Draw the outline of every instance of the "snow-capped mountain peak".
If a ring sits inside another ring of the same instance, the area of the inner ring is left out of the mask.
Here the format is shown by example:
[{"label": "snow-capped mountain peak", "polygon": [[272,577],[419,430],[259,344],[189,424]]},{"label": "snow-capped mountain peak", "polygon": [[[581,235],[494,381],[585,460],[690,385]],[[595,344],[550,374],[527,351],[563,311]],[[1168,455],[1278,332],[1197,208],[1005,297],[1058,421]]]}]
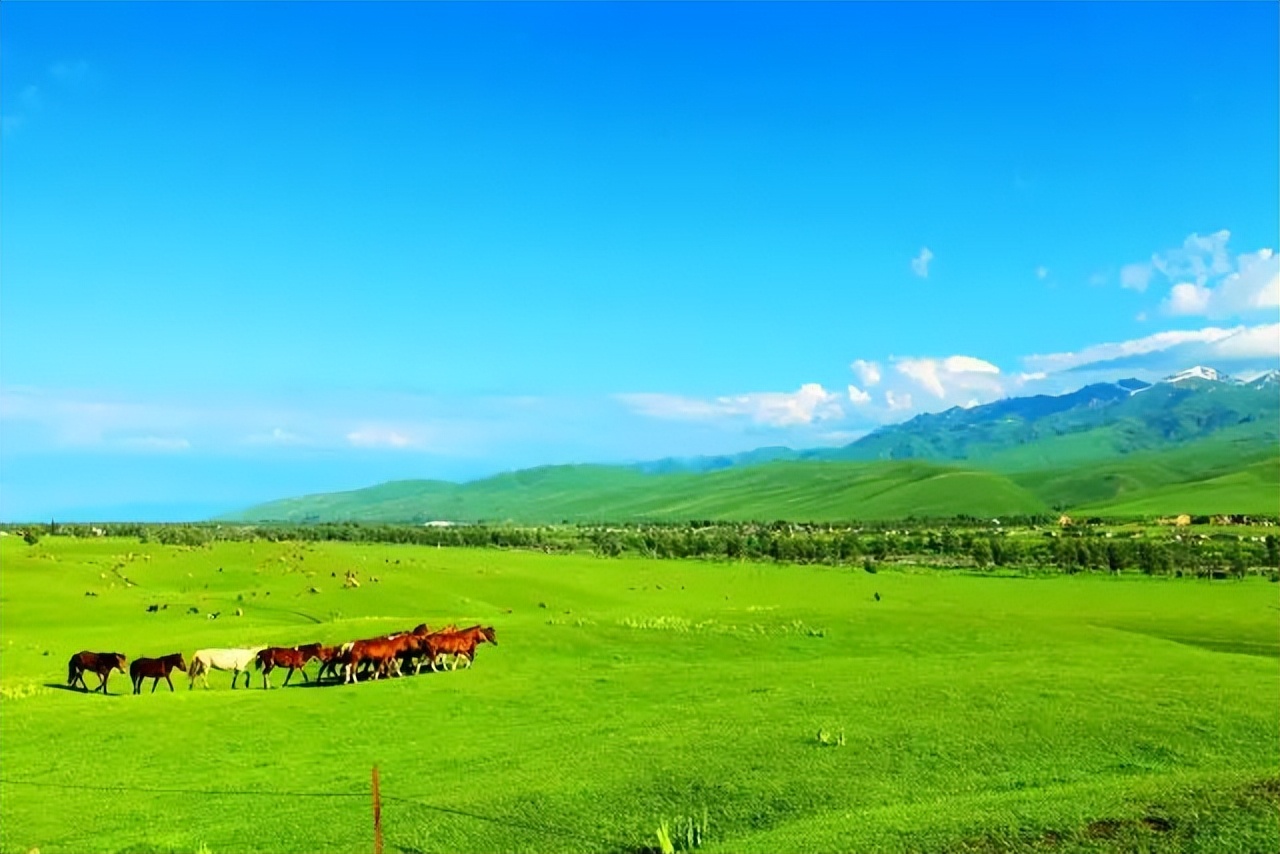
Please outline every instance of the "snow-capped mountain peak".
[{"label": "snow-capped mountain peak", "polygon": [[1232,382],[1229,377],[1212,368],[1197,365],[1165,378],[1162,382],[1175,384],[1187,380],[1202,380],[1218,382]]}]

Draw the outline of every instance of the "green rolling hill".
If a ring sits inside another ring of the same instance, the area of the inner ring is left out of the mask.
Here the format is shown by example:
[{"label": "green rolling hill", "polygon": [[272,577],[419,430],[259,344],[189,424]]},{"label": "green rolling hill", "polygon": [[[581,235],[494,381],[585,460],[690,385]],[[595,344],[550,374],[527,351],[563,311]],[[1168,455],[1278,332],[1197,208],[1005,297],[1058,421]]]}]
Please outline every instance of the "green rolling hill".
[{"label": "green rolling hill", "polygon": [[355,491],[283,499],[223,517],[229,521],[507,522],[525,524],[616,521],[777,520],[826,521],[967,515],[983,517],[1062,510],[1093,515],[1129,516],[1232,513],[1280,515],[1280,377],[1273,373],[1246,384],[1221,378],[1211,370],[1195,369],[1153,386],[1135,381],[1089,386],[1068,395],[1010,399],[982,406],[923,416],[878,431],[844,448],[805,451],[769,447],[738,456],[659,461],[631,466],[581,465],[532,468],[462,484],[439,481],[398,481]]}]

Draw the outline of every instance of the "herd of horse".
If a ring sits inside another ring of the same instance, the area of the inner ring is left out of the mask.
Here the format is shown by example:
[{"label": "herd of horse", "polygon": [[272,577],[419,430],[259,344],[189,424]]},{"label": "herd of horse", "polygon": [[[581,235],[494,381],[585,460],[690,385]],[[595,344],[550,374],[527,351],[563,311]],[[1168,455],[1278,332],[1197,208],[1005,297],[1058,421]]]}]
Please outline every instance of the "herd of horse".
[{"label": "herd of horse", "polygon": [[135,694],[139,694],[144,680],[151,677],[153,694],[161,677],[175,690],[170,675],[174,669],[188,673],[190,690],[199,678],[207,689],[209,670],[232,671],[232,689],[236,688],[240,674],[244,672],[246,689],[250,684],[250,665],[262,672],[264,689],[271,688],[269,674],[276,668],[287,669],[286,686],[296,670],[309,682],[305,667],[313,659],[322,662],[315,681],[320,682],[327,674],[347,685],[370,676],[374,679],[404,675],[411,670],[416,676],[426,664],[434,671],[446,668],[456,670],[461,661],[470,668],[480,644],[497,642],[494,628],[477,625],[461,630],[452,624],[435,631],[422,624],[410,630],[328,647],[318,642],[294,647],[263,647],[196,650],[189,665],[181,652],[155,658],[139,657],[128,663],[125,654],[82,651],[72,656],[68,665],[68,686],[89,690],[84,680],[85,672],[96,673],[101,683],[94,691],[101,690],[106,695],[108,678],[114,669],[124,673],[127,663]]}]

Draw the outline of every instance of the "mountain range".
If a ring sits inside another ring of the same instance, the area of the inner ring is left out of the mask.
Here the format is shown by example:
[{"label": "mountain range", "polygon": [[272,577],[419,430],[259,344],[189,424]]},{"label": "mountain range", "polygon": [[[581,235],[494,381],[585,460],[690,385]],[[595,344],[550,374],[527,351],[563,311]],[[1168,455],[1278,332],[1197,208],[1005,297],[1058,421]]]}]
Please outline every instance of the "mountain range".
[{"label": "mountain range", "polygon": [[1068,394],[1009,398],[978,406],[953,408],[880,428],[844,447],[801,450],[773,446],[735,455],[669,459],[619,466],[585,465],[538,467],[461,484],[438,481],[399,481],[356,491],[283,499],[224,517],[236,521],[506,521],[529,524],[559,522],[712,519],[787,519],[821,521],[855,518],[1033,513],[1065,508],[1102,514],[1144,515],[1179,512],[1275,514],[1280,511],[1280,372],[1273,371],[1245,382],[1199,365],[1152,384],[1133,379],[1088,385]]}]

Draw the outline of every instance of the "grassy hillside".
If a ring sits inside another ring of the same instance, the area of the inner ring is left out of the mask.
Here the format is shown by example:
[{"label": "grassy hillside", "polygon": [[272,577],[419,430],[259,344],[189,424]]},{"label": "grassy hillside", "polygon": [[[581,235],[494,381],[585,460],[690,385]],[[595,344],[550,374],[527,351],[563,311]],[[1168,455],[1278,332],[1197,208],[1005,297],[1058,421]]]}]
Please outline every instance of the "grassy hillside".
[{"label": "grassy hillside", "polygon": [[564,466],[523,470],[465,484],[424,481],[394,482],[362,490],[281,500],[225,517],[229,520],[425,522],[434,519],[535,524],[602,521],[769,520],[838,521],[957,515],[998,516],[1014,513],[1040,513],[1057,507],[1103,515],[1194,513],[1280,514],[1280,459],[1273,444],[1260,446],[1252,437],[1236,438],[1229,430],[1208,440],[1162,452],[1152,452],[1052,468],[1026,469],[1017,464],[1002,472],[916,461],[884,462],[780,462],[701,473],[646,474],[632,467]]},{"label": "grassy hillside", "polygon": [[[701,854],[729,852],[923,851],[1254,852],[1280,850],[1276,737],[1279,727],[1275,586],[1260,580],[1221,583],[1091,576],[1022,578],[628,559],[354,544],[224,543],[206,548],[167,547],[130,540],[45,537],[33,548],[12,537],[0,539],[5,644],[0,654],[1,852],[346,852],[371,850],[370,765],[380,766],[387,852],[638,852],[654,849],[659,822],[708,817]],[[500,645],[483,647],[473,669],[354,685],[275,689],[229,690],[230,674],[213,672],[209,690],[166,690],[130,697],[117,673],[110,698],[65,690],[67,657],[83,648],[152,656],[202,647],[344,641],[420,622],[493,623]],[[366,583],[344,590],[334,578],[352,568]]]},{"label": "grassy hillside", "polygon": [[645,474],[628,467],[568,466],[531,469],[455,486],[436,482],[401,482],[353,492],[285,500],[255,507],[231,519],[298,521],[318,520],[421,521],[431,520],[532,522],[715,519],[726,520],[801,519],[815,521],[896,518],[912,515],[947,515],[960,512],[988,515],[1043,511],[1047,506],[1029,490],[1001,474],[915,461],[883,463],[819,463],[783,462],[704,473]]}]

